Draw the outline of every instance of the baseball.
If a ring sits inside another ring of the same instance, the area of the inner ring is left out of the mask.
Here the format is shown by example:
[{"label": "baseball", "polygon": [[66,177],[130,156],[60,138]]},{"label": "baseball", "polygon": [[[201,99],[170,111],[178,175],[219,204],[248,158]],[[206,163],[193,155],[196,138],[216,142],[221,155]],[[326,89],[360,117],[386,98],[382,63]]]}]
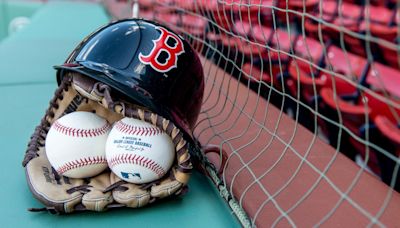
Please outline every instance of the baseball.
[{"label": "baseball", "polygon": [[170,137],[165,132],[149,123],[133,118],[124,118],[115,123],[110,133],[106,143],[106,156],[109,167],[117,176],[126,181],[137,184],[147,183],[158,179],[165,175],[172,165],[175,153],[174,146]]},{"label": "baseball", "polygon": [[104,119],[93,113],[78,111],[65,115],[54,122],[51,127],[47,135],[45,143],[46,154],[49,161],[53,168],[61,175],[73,178],[83,178],[95,176],[107,168],[107,162],[105,156],[105,146],[108,134],[111,128],[110,124]]}]

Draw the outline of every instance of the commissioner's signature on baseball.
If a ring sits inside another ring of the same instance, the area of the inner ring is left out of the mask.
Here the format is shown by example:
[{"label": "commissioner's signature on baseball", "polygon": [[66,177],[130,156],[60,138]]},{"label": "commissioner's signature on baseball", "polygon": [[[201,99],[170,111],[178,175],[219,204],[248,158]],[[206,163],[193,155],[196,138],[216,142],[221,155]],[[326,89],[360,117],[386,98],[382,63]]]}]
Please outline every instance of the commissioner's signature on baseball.
[{"label": "commissioner's signature on baseball", "polygon": [[141,152],[144,151],[144,148],[139,146],[119,144],[118,143],[117,148],[125,149],[123,150],[130,151],[137,151]]}]

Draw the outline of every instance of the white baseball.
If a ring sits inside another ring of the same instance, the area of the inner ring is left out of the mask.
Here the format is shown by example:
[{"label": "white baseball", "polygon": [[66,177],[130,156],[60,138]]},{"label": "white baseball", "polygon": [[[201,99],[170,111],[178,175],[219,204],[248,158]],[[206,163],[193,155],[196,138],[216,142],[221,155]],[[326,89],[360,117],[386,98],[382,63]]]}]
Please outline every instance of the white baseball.
[{"label": "white baseball", "polygon": [[106,143],[106,156],[109,167],[116,175],[125,181],[138,184],[147,183],[158,179],[165,175],[172,165],[175,154],[174,146],[170,137],[163,131],[147,122],[132,118],[124,118],[115,123],[110,133]]},{"label": "white baseball", "polygon": [[105,156],[105,144],[111,128],[110,124],[104,119],[93,113],[78,111],[66,115],[60,118],[53,123],[47,135],[45,143],[46,154],[50,163],[57,172],[61,175],[73,178],[83,178],[95,176],[107,168],[107,162]]}]

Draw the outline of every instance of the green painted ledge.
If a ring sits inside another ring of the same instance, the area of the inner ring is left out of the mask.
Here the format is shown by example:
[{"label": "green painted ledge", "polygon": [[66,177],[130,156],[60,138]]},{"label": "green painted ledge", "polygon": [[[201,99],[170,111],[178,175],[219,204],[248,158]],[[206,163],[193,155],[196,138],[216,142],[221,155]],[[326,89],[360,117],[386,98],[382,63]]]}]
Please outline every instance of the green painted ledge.
[{"label": "green painted ledge", "polygon": [[195,172],[189,183],[190,190],[188,194],[181,198],[163,202],[140,209],[123,209],[113,210],[103,213],[95,213],[91,212],[60,216],[51,215],[44,212],[36,213],[28,212],[26,208],[42,206],[32,195],[28,188],[24,174],[24,170],[21,164],[28,141],[35,127],[40,121],[56,88],[55,73],[52,66],[63,62],[76,45],[89,33],[101,25],[107,23],[109,19],[102,6],[96,4],[61,2],[50,2],[43,6],[35,13],[29,26],[7,38],[0,45],[0,90],[3,103],[3,110],[0,114],[0,146],[3,150],[5,162],[0,167],[0,177],[3,181],[0,194],[4,195],[1,209],[2,227],[123,227],[205,227],[209,228],[218,227],[240,227],[235,217],[207,178],[199,173]]}]

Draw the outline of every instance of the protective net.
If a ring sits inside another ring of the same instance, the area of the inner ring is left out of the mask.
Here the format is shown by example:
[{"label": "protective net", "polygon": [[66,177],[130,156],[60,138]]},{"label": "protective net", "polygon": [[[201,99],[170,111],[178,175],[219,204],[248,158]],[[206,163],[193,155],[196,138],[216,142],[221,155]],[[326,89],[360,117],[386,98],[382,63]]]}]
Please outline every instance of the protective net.
[{"label": "protective net", "polygon": [[244,226],[316,226],[323,225],[384,226],[399,225],[400,199],[399,155],[400,151],[400,77],[398,25],[400,4],[393,0],[341,0],[337,1],[327,0],[198,0],[194,1],[178,0],[140,0],[138,7],[130,1],[128,9],[139,10],[139,16],[160,22],[180,33],[202,55],[206,79],[206,90],[202,112],[195,133],[203,148],[202,165]]}]

